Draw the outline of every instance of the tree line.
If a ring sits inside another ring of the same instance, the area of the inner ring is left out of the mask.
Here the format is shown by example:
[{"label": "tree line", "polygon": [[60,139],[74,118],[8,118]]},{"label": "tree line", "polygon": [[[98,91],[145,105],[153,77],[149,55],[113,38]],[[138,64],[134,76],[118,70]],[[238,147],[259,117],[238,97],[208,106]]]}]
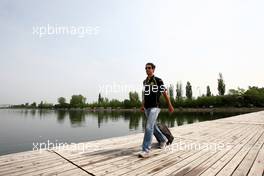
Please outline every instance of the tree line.
[{"label": "tree line", "polygon": [[[188,80],[185,87],[185,97],[183,94],[183,85],[179,82],[176,83],[176,88],[174,91],[174,86],[170,85],[168,88],[168,93],[170,97],[172,103],[174,107],[180,107],[185,108],[189,107],[194,108],[201,108],[224,107],[264,107],[264,88],[259,88],[255,86],[247,88],[247,90],[239,88],[235,89],[230,89],[226,94],[226,86],[224,82],[223,76],[220,72],[217,80],[218,86],[217,85],[218,94],[213,96],[209,85],[206,86],[206,94],[201,95],[196,98],[193,97],[192,85]],[[66,101],[66,98],[60,96],[57,100],[57,104],[48,103],[42,101],[37,105],[35,101],[31,104],[27,103],[19,105],[12,105],[11,108],[63,108],[69,109],[70,108],[95,108],[99,107],[106,108],[110,107],[113,108],[139,108],[141,104],[138,92],[132,90],[129,94],[129,98],[122,101],[115,99],[110,100],[99,93],[97,101],[92,103],[86,103],[86,98],[82,95],[72,95],[69,102]],[[160,98],[160,104],[161,108],[167,107],[165,99],[162,95]],[[176,92],[176,95],[173,94]]]}]

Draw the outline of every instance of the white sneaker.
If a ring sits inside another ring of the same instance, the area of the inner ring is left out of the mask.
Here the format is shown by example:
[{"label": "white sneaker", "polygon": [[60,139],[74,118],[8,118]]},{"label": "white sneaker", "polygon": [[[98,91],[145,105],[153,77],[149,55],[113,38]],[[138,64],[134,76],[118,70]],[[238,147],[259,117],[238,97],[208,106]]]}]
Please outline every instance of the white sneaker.
[{"label": "white sneaker", "polygon": [[150,152],[145,151],[141,151],[138,155],[138,157],[145,158],[149,157],[150,156]]}]

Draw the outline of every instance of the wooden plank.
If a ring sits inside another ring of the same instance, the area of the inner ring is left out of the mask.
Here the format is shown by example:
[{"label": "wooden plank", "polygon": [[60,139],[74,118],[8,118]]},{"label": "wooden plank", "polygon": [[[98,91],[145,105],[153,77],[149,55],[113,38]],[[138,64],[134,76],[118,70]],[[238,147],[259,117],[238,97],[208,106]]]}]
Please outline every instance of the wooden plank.
[{"label": "wooden plank", "polygon": [[208,161],[203,162],[199,165],[198,166],[191,169],[184,175],[189,176],[194,176],[199,175],[204,172],[209,168],[215,163],[219,160],[236,146],[238,145],[240,141],[239,138],[243,140],[247,137],[253,132],[248,130],[250,130],[250,128],[248,125],[246,129],[241,130],[246,132],[244,133],[240,132],[239,136],[236,136],[236,138],[232,138],[233,140],[231,143],[230,147],[223,150],[217,153],[207,160]]},{"label": "wooden plank", "polygon": [[[245,145],[249,142],[257,140],[260,134],[259,128],[257,132],[258,133],[251,133],[253,134],[250,139],[244,142],[239,145],[235,146],[232,150],[225,155],[219,160],[215,163],[207,170],[200,175],[203,175],[209,176],[211,175],[215,175],[219,173],[232,159],[232,158],[236,156],[243,147]],[[225,172],[226,175],[231,174],[233,173],[229,173]],[[226,170],[229,171],[231,170]],[[233,164],[232,166],[234,166]]]},{"label": "wooden plank", "polygon": [[[148,167],[144,167],[147,166],[149,164],[151,164],[155,169],[156,165],[154,165],[154,162],[156,162],[158,164],[162,161],[166,167],[168,161],[169,164],[170,162],[170,158],[177,158],[177,156],[173,156],[171,153],[168,155],[171,155],[170,157],[161,155],[163,158],[164,159],[159,158],[155,158],[155,160],[153,160],[153,158],[150,159],[145,162],[144,161],[142,162],[134,163],[130,163],[130,167],[124,168],[122,169],[118,168],[118,171],[115,173],[116,172],[110,173],[114,175],[117,174],[117,175],[123,172],[125,172],[127,174],[134,174],[130,171],[134,170],[136,172],[146,173],[142,171],[144,170],[140,170],[141,168],[145,170],[143,171],[146,171],[146,169],[151,169]],[[225,130],[226,134],[230,135],[230,131],[226,131]],[[224,134],[222,133],[218,133],[219,136],[221,136]],[[218,135],[213,135],[213,138],[216,139],[215,137]],[[192,154],[194,153],[186,152],[191,155]],[[217,130],[214,131],[217,133]],[[231,129],[229,130],[233,130],[235,129]],[[186,155],[186,157],[188,156],[190,155]],[[183,158],[182,155],[181,158]],[[106,171],[108,171],[107,169]],[[109,175],[109,172],[108,173]]]},{"label": "wooden plank", "polygon": [[[190,175],[188,176],[195,175],[199,175],[200,173],[211,165],[209,162],[216,162],[219,158],[220,157],[227,153],[230,149],[230,147],[227,147],[221,150],[213,151],[211,155],[211,153],[205,153],[202,157],[192,161],[185,166],[180,169],[175,168],[173,172],[172,173],[176,175]],[[235,145],[246,138],[246,137],[250,135],[250,133],[249,133],[242,135],[238,138],[234,139],[230,138],[232,142],[233,145]]]},{"label": "wooden plank", "polygon": [[[100,170],[98,169],[102,170],[100,167],[99,168],[97,164],[96,167],[95,165],[96,170]],[[118,164],[116,163],[111,163],[112,166]],[[129,162],[127,159],[126,162],[127,163],[129,164]],[[142,160],[140,159],[136,160],[136,163],[138,160]],[[123,163],[125,162],[122,162],[120,159],[120,163],[121,162]],[[135,161],[134,157],[134,155],[132,159],[134,159]],[[103,164],[105,163],[101,163],[99,164]],[[109,166],[112,168],[114,167]],[[176,140],[175,142],[177,142]],[[92,165],[91,167],[93,167]],[[103,167],[105,167],[104,165]],[[152,158],[153,160],[153,157]],[[155,161],[154,160],[154,162],[155,162]],[[120,167],[119,168],[120,170]]]},{"label": "wooden plank", "polygon": [[27,159],[33,158],[44,157],[50,154],[48,153],[50,152],[48,152],[44,150],[40,151],[30,151],[17,153],[5,155],[0,156],[0,166],[4,165],[4,164],[13,162],[22,161],[29,160]]},{"label": "wooden plank", "polygon": [[[46,168],[48,168],[60,165],[60,164],[67,163],[65,160],[55,154],[53,154],[51,153],[50,157],[52,160],[53,161],[46,162],[44,161],[40,158],[38,161],[34,160],[34,162],[30,162],[29,160],[29,164],[24,165],[23,163],[18,163],[20,164],[15,163],[11,165],[10,165],[9,169],[6,169],[0,170],[0,175],[17,175],[25,173],[27,173],[41,169]],[[11,168],[13,169],[10,169]]]},{"label": "wooden plank", "polygon": [[[198,167],[194,168],[191,169],[195,172],[189,172],[191,173],[186,175],[198,175],[198,172],[200,175],[200,173],[205,171],[208,166],[211,167],[212,167],[213,164],[211,164],[213,160],[214,163],[218,160],[222,160],[220,159],[224,157],[224,155],[229,155],[228,154],[229,152],[235,148],[233,146],[230,150],[226,151],[221,152],[218,154],[217,154],[211,158],[210,159],[209,161],[211,162],[209,166],[207,161],[207,167],[201,166],[203,165],[198,165]],[[224,167],[226,168],[221,171],[222,172],[225,174],[223,175],[231,175],[233,171],[232,169],[235,169],[241,159],[239,161],[239,158],[235,158],[233,162],[231,161],[229,162],[230,166],[228,167]],[[254,142],[254,140],[251,140],[251,141],[244,146],[244,147],[248,145],[252,145],[250,143]],[[239,153],[234,156],[236,157],[238,156],[242,157],[238,154],[241,154]],[[193,173],[196,172],[195,174]],[[240,145],[239,143],[238,145]],[[224,154],[222,153],[224,152]],[[244,154],[243,152],[242,154]],[[219,155],[220,153],[220,157]],[[217,157],[217,160],[216,159]],[[186,170],[185,171],[186,173]]]},{"label": "wooden plank", "polygon": [[[112,159],[107,156],[103,156],[103,152],[101,153],[100,154],[100,150],[97,154],[99,154],[97,155],[101,157],[94,158],[92,154],[92,156],[89,156],[89,160],[82,160],[88,157],[81,157],[76,159],[78,160],[73,159],[72,161],[78,164],[83,167],[84,166],[86,166],[82,164],[85,163],[87,165],[92,165],[94,162],[95,164],[98,163],[98,159],[100,161],[106,161],[104,160],[108,161]],[[112,153],[111,154],[113,159],[116,158],[116,157],[119,154],[117,153],[121,153],[123,151],[119,149],[119,151],[118,149],[116,153],[110,152]],[[141,137],[139,144],[138,142],[138,146],[142,143],[142,139]],[[139,150],[140,150],[139,146],[138,149]],[[114,145],[113,148],[115,147],[116,148]],[[111,149],[108,150],[111,151]],[[101,154],[102,156],[99,155]],[[93,162],[90,162],[91,161]]]},{"label": "wooden plank", "polygon": [[86,176],[90,174],[88,174],[84,171],[78,168],[74,168],[76,169],[65,170],[67,171],[61,171],[56,173],[57,176]]},{"label": "wooden plank", "polygon": [[263,176],[264,174],[264,144],[262,144],[262,146],[258,153],[258,154],[249,172],[248,176],[261,176],[261,175]]},{"label": "wooden plank", "polygon": [[[180,176],[181,174],[189,171],[193,167],[188,168],[188,164],[194,162],[195,160],[199,160],[202,156],[207,154],[206,151],[201,151],[200,154],[197,155],[193,157],[190,157],[186,159],[179,163],[175,164],[171,166],[166,166],[166,167],[161,169],[157,172],[155,172],[155,175],[169,175],[173,173],[174,172],[179,171],[178,175],[179,174]],[[251,137],[255,134],[250,134],[248,138],[247,133],[246,136],[241,136],[241,138],[236,139],[236,141],[241,142],[241,140],[243,141],[247,141],[249,137]],[[230,138],[226,138],[226,142],[227,141],[233,140]],[[209,154],[209,158],[211,156],[210,152]],[[202,161],[204,161],[203,159]],[[181,169],[183,170],[180,170]]]},{"label": "wooden plank", "polygon": [[[260,150],[264,143],[264,133],[262,133],[262,135],[250,150],[246,156],[243,160],[235,170],[233,174],[231,175],[236,176],[240,176],[247,175],[251,168]],[[263,128],[264,130],[264,127]],[[264,164],[263,165],[264,167]]]},{"label": "wooden plank", "polygon": [[243,147],[240,151],[236,153],[236,155],[232,157],[232,158],[217,175],[221,176],[231,175],[237,167],[239,164],[244,158],[248,152],[251,148],[256,142],[260,137],[263,133],[263,132],[262,128],[261,131],[255,135],[253,139],[248,143],[244,146]]},{"label": "wooden plank", "polygon": [[[152,162],[150,159],[149,163],[151,163],[151,162],[154,163],[159,163],[160,158],[155,158],[155,160],[152,159]],[[138,166],[140,167],[135,170],[139,170],[139,168],[144,167],[144,165],[142,166]],[[166,159],[167,156],[164,156],[162,157]],[[133,165],[133,163],[130,164]],[[141,165],[143,164],[142,162]],[[152,164],[152,165],[153,165],[154,164]],[[155,166],[154,165],[154,167],[155,167]],[[120,169],[120,168],[119,167],[119,169]]]}]

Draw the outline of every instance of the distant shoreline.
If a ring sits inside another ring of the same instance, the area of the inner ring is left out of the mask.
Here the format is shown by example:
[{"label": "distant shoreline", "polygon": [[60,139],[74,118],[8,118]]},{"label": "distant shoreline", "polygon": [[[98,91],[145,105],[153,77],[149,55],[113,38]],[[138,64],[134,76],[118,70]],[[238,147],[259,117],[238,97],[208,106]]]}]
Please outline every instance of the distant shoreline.
[{"label": "distant shoreline", "polygon": [[[249,107],[251,108],[243,107],[239,108],[233,107],[220,107],[218,108],[175,108],[175,112],[194,112],[192,113],[201,112],[231,112],[229,113],[236,112],[242,112],[240,113],[247,112],[255,112],[259,111],[264,110],[264,107]],[[42,108],[8,108],[4,107],[6,108],[0,108],[1,109],[16,109],[35,110],[57,110],[74,111],[78,111],[97,112],[113,112],[111,111],[120,112],[140,112],[140,109],[138,108],[132,108],[128,109],[120,108],[105,108],[101,107],[95,108],[69,108],[71,109],[63,108],[50,108],[46,109]],[[169,110],[165,108],[162,108],[161,110],[162,112],[166,112]]]}]

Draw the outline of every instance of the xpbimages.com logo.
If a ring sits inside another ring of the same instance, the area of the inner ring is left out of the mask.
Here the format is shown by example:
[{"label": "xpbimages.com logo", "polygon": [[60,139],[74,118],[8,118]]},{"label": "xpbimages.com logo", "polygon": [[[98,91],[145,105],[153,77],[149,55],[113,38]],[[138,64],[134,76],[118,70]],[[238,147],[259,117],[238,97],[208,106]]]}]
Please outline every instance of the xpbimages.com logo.
[{"label": "xpbimages.com logo", "polygon": [[112,93],[116,93],[124,95],[126,95],[132,90],[141,90],[144,94],[145,95],[150,95],[152,91],[153,93],[162,92],[166,91],[168,86],[163,85],[157,86],[159,85],[144,85],[142,86],[138,84],[139,85],[131,84],[121,84],[113,82],[112,84],[107,84],[99,85],[98,90],[99,88],[99,92],[103,93],[104,95],[108,95]]},{"label": "xpbimages.com logo", "polygon": [[56,24],[54,25],[46,24],[48,25],[45,25],[33,26],[32,31],[33,29],[32,34],[37,36],[40,38],[49,36],[54,35],[62,35],[71,36],[75,36],[79,38],[82,38],[93,35],[98,35],[99,33],[99,26],[72,26],[74,25],[66,26]]},{"label": "xpbimages.com logo", "polygon": [[144,95],[150,95],[151,92],[156,93],[161,92],[161,93],[165,91],[166,91],[166,89],[165,85],[159,85],[161,86],[155,85],[144,85],[143,92],[144,90]]},{"label": "xpbimages.com logo", "polygon": [[57,140],[53,142],[49,140],[46,141],[48,142],[32,142],[33,146],[32,150],[41,152],[45,150],[50,150],[67,151],[72,151],[84,153],[85,152],[91,152],[96,151],[103,148],[95,144],[85,143],[73,143],[61,142],[57,141]]}]

